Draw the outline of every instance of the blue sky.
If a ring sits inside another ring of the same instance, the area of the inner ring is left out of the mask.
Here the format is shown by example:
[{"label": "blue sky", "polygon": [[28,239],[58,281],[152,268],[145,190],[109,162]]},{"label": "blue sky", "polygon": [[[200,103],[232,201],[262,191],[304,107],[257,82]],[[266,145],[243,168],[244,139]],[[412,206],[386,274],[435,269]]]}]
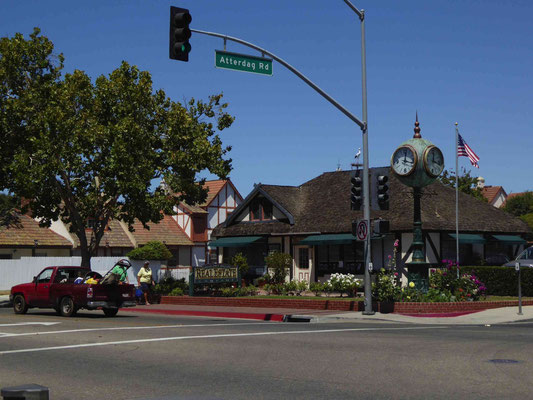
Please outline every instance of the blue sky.
[{"label": "blue sky", "polygon": [[[297,185],[335,168],[349,169],[355,153],[362,144],[361,131],[356,125],[298,78],[276,62],[271,77],[214,68],[214,50],[223,48],[223,40],[193,33],[190,61],[186,63],[168,59],[169,6],[173,5],[190,9],[193,28],[226,34],[251,42],[270,51],[293,65],[355,115],[361,119],[360,22],[343,0],[257,0],[103,1],[6,1],[0,2],[0,36],[12,36],[16,31],[28,35],[36,25],[66,57],[66,70],[82,69],[92,77],[109,73],[125,60],[151,72],[155,88],[162,88],[173,100],[180,101],[222,92],[236,120],[232,127],[220,133],[224,143],[232,146],[233,169],[231,179],[244,197],[250,192],[254,183]],[[467,158],[461,156],[459,164],[470,170],[474,176],[484,176],[487,185],[501,185],[508,193],[532,190],[533,108],[533,25],[530,21],[533,5],[530,0],[497,1],[493,0],[383,0],[378,2],[352,0],[355,6],[366,11],[367,74],[370,166],[386,166],[396,146],[413,136],[414,118],[417,110],[423,137],[443,149],[447,169],[455,169],[454,122],[458,122],[461,135],[480,157],[480,169],[471,168]],[[228,51],[259,55],[251,49],[228,41]]]}]

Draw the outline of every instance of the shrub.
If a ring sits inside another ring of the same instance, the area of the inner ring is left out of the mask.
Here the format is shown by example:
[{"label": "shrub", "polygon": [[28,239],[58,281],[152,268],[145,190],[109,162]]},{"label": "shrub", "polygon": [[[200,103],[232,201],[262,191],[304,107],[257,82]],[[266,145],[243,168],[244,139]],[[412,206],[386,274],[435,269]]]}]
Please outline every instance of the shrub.
[{"label": "shrub", "polygon": [[309,290],[313,292],[317,297],[320,296],[321,293],[324,292],[324,284],[319,282],[311,282],[309,286]]},{"label": "shrub", "polygon": [[[402,289],[399,282],[397,278],[398,274],[392,270],[385,270],[383,267],[377,274],[375,282],[372,286],[373,297],[378,301],[383,302],[389,302],[398,301],[402,299]],[[406,292],[405,297],[410,296]]]},{"label": "shrub", "polygon": [[[487,289],[485,293],[489,295],[508,296],[517,296],[518,290],[518,278],[517,273],[514,268],[506,267],[482,266],[477,266],[475,267],[463,267],[461,268],[464,273],[470,274],[474,274],[478,279],[484,283]],[[533,268],[522,268],[521,273],[521,287],[523,296],[533,296]]]},{"label": "shrub", "polygon": [[292,265],[292,258],[289,254],[285,253],[278,252],[274,252],[265,258],[266,264],[268,268],[273,270],[271,282],[276,284],[284,282],[289,270]]},{"label": "shrub", "polygon": [[332,291],[341,293],[340,294],[342,298],[342,293],[353,294],[356,289],[361,286],[362,280],[355,278],[355,275],[351,274],[346,274],[336,273],[331,275],[330,279],[328,281],[329,285],[332,287]]},{"label": "shrub", "polygon": [[182,288],[178,287],[176,287],[168,294],[171,296],[183,296],[184,292]]},{"label": "shrub", "polygon": [[157,241],[150,241],[143,246],[132,250],[127,255],[130,259],[137,260],[170,260],[173,256],[164,243]]},{"label": "shrub", "polygon": [[233,266],[238,267],[240,273],[242,278],[248,271],[249,269],[248,261],[247,263],[247,259],[242,253],[238,253],[231,259],[230,264]]},{"label": "shrub", "polygon": [[166,277],[161,279],[159,283],[155,285],[154,290],[153,288],[154,293],[162,295],[167,295],[171,293],[174,289],[178,288],[182,290],[182,292],[186,292],[189,286],[184,279],[177,280],[171,277]]}]

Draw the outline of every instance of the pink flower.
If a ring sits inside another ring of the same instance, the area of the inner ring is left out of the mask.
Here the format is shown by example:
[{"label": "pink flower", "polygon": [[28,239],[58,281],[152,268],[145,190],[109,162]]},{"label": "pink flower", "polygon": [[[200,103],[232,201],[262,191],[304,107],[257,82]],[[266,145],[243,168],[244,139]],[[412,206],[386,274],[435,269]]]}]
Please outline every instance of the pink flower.
[{"label": "pink flower", "polygon": [[399,245],[399,239],[396,239],[394,243],[394,247],[398,247]]},{"label": "pink flower", "polygon": [[397,271],[396,273],[395,271],[394,276],[397,277],[398,275]]}]

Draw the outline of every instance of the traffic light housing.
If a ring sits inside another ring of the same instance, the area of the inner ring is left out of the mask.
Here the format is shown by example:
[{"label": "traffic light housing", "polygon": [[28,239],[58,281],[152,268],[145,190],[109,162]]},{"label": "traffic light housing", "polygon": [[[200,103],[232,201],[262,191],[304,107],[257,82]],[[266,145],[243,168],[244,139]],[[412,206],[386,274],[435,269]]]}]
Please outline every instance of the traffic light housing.
[{"label": "traffic light housing", "polygon": [[389,195],[388,193],[389,187],[387,183],[389,179],[387,174],[376,174],[377,196],[377,202],[379,210],[389,210]]},{"label": "traffic light housing", "polygon": [[351,186],[351,210],[361,210],[363,205],[363,174],[361,170],[355,170],[351,172],[350,180]]},{"label": "traffic light housing", "polygon": [[389,202],[390,198],[388,181],[389,183],[389,172],[390,172],[388,167],[382,167],[378,168],[373,168],[371,171],[372,182],[370,190],[371,190],[371,206],[372,210],[376,211],[383,210],[389,210]]},{"label": "traffic light housing", "polygon": [[191,33],[189,25],[192,20],[189,10],[171,6],[170,9],[170,23],[169,46],[169,57],[172,59],[188,62],[188,55],[191,50],[191,46],[188,39],[191,37]]}]

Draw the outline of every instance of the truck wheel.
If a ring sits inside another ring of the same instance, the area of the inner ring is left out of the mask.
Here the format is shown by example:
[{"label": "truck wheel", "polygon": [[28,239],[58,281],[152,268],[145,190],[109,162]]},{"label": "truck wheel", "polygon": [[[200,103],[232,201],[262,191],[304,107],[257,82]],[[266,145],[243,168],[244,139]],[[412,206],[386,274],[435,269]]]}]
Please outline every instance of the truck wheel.
[{"label": "truck wheel", "polygon": [[76,309],[73,301],[71,297],[64,297],[61,299],[60,308],[60,314],[65,317],[70,317],[75,315],[76,311]]},{"label": "truck wheel", "polygon": [[29,308],[27,304],[23,295],[22,294],[18,294],[14,297],[13,304],[13,308],[15,313],[18,314],[25,314]]},{"label": "truck wheel", "polygon": [[103,308],[103,311],[106,317],[113,317],[117,314],[119,309],[117,308]]}]

